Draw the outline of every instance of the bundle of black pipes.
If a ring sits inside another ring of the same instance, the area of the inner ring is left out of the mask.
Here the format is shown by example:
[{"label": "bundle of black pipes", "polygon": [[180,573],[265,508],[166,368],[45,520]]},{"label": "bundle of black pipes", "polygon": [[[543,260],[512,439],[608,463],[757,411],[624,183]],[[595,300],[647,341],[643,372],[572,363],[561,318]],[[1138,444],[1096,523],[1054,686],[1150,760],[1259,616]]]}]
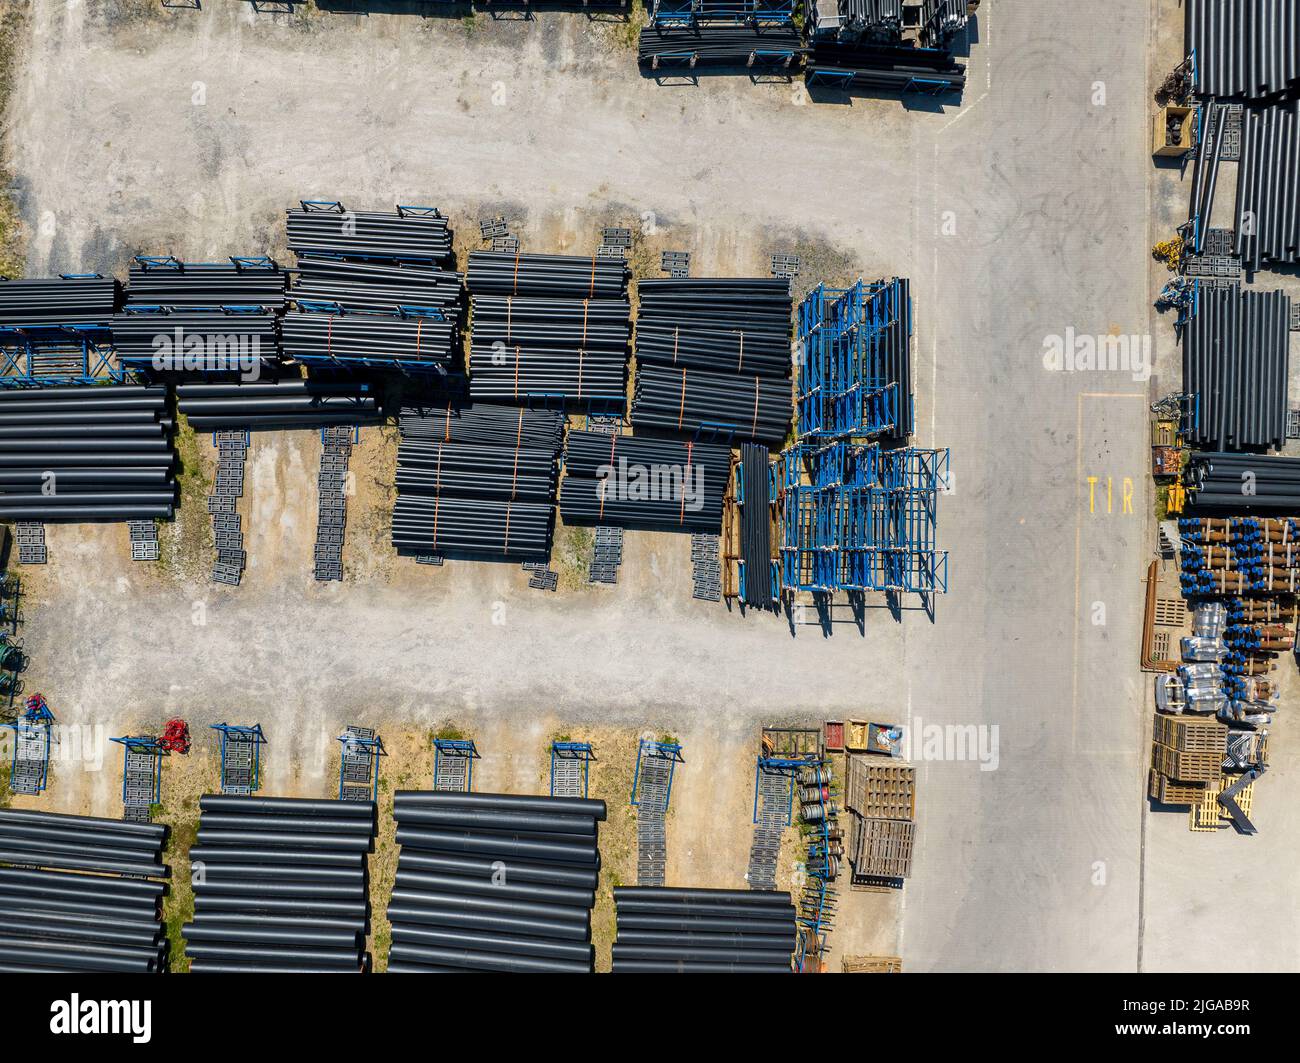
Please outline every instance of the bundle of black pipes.
[{"label": "bundle of black pipes", "polygon": [[1218,452],[1194,452],[1184,475],[1192,510],[1228,510],[1245,513],[1280,510],[1290,512],[1300,509],[1300,458]]},{"label": "bundle of black pipes", "polygon": [[745,604],[766,609],[772,604],[770,572],[772,559],[771,524],[769,512],[769,452],[765,446],[747,443],[742,445],[740,471],[744,501],[740,508],[741,523],[740,532],[741,559],[745,566]]},{"label": "bundle of black pipes", "polygon": [[[1300,97],[1285,102],[1262,106],[1248,105],[1243,108],[1241,157],[1238,170],[1236,213],[1236,250],[1246,268],[1256,272],[1261,266],[1293,265],[1300,261]],[[1208,224],[1209,215],[1208,210],[1201,215],[1202,228]],[[1294,45],[1295,51],[1300,52],[1300,45]]]},{"label": "bundle of black pipes", "polygon": [[193,973],[342,973],[368,970],[371,957],[364,951],[369,917],[367,852],[371,851],[376,829],[376,809],[372,802],[207,795],[200,798],[200,819],[196,842],[189,853],[194,885],[194,919],[181,929]]},{"label": "bundle of black pipes", "polygon": [[819,82],[840,87],[845,85],[901,92],[921,83],[926,89],[957,93],[964,91],[966,76],[965,64],[956,61],[948,50],[871,43],[863,41],[844,41],[829,38],[814,40],[805,67],[806,78],[810,85]]},{"label": "bundle of black pipes", "polygon": [[1214,448],[1221,451],[1270,447],[1280,449],[1285,443],[1288,402],[1288,364],[1290,299],[1282,290],[1264,292],[1235,287],[1202,289],[1195,310],[1183,332],[1183,388],[1193,399],[1189,440],[1193,446]]},{"label": "bundle of black pipes", "polygon": [[790,973],[796,938],[795,910],[789,893],[770,891],[665,888],[661,887],[615,887],[617,935],[613,948],[612,973]]},{"label": "bundle of black pipes", "polygon": [[376,311],[395,314],[404,307],[437,307],[454,318],[458,317],[463,285],[463,275],[436,267],[406,263],[368,260],[358,261],[326,257],[303,255],[297,259],[298,275],[289,296],[299,304],[335,306],[343,311]]},{"label": "bundle of black pipes", "polygon": [[210,310],[184,310],[149,312],[128,311],[114,315],[111,326],[117,361],[122,367],[140,371],[221,373],[260,372],[279,362],[277,318],[270,309],[256,308],[252,311]]},{"label": "bundle of black pipes", "polygon": [[649,364],[777,378],[788,377],[791,371],[790,325],[792,304],[789,282],[783,278],[666,278],[640,281],[637,291],[639,302],[635,345],[638,365]]},{"label": "bundle of black pipes", "polygon": [[799,32],[793,25],[757,26],[706,24],[702,25],[663,27],[647,26],[641,30],[638,39],[638,60],[645,74],[666,74],[704,67],[741,68],[774,61],[787,65],[796,61],[807,50]]},{"label": "bundle of black pipes", "polygon": [[722,500],[729,472],[730,448],[724,445],[597,432],[571,430],[567,437],[565,471],[560,494],[560,512],[566,524],[644,528],[669,531],[720,531],[722,515]]},{"label": "bundle of black pipes", "polygon": [[311,365],[342,367],[357,363],[393,367],[449,369],[456,357],[458,330],[456,318],[440,312],[434,316],[420,311],[399,315],[369,312],[349,313],[314,312],[289,312],[283,318],[281,332],[284,352],[287,357]]},{"label": "bundle of black pipes", "polygon": [[80,523],[170,518],[176,498],[175,465],[166,388],[131,385],[109,385],[0,390],[0,520]]},{"label": "bundle of black pipes", "polygon": [[166,971],[169,944],[158,915],[168,870],[162,863],[165,826],[26,810],[0,809],[0,912],[4,912],[0,936],[0,973],[98,972],[145,973]]},{"label": "bundle of black pipes", "polygon": [[296,254],[431,263],[441,263],[452,257],[452,235],[447,219],[431,208],[399,208],[393,212],[371,212],[344,210],[341,204],[305,202],[300,207],[286,211],[289,248]]},{"label": "bundle of black pipes", "polygon": [[169,308],[259,307],[279,312],[284,307],[287,275],[276,262],[263,256],[233,257],[227,262],[183,262],[171,257],[152,257],[138,256],[130,268],[126,296],[126,306],[139,305]]},{"label": "bundle of black pipes", "polygon": [[549,400],[621,408],[626,400],[626,370],[631,308],[625,294],[629,273],[623,259],[479,251],[471,253],[465,282],[472,297],[470,393],[474,398],[517,402],[544,395]]},{"label": "bundle of black pipes", "polygon": [[1187,0],[1185,54],[1195,57],[1195,92],[1200,96],[1257,98],[1279,94],[1300,85],[1300,0]]},{"label": "bundle of black pipes", "polygon": [[177,387],[178,411],[187,417],[192,428],[200,432],[232,428],[265,429],[308,429],[333,425],[361,425],[379,423],[383,415],[367,384],[356,382],[319,382],[290,377],[282,380],[239,383],[182,384]]},{"label": "bundle of black pipes", "polygon": [[601,800],[450,792],[397,791],[394,802],[399,861],[387,915],[393,931],[388,970],[393,973],[455,972],[590,973],[595,969],[590,924],[600,869],[597,825],[607,817],[605,803]]},{"label": "bundle of black pipes", "polygon": [[729,432],[741,439],[752,439],[777,444],[785,438],[793,412],[790,381],[749,375],[734,375],[673,368],[650,364],[638,367],[630,421],[636,427],[658,428],[691,433],[703,428]]},{"label": "bundle of black pipes", "polygon": [[576,299],[477,295],[473,299],[470,389],[475,398],[518,400],[532,394],[560,396],[578,403],[595,402],[622,407],[626,397],[626,371],[630,333],[630,305],[625,298]]},{"label": "bundle of black pipes", "polygon": [[62,278],[13,280],[0,279],[0,325],[33,327],[71,325],[106,327],[121,303],[121,290],[117,281],[111,278],[70,276]]},{"label": "bundle of black pipes", "polygon": [[548,556],[562,419],[559,413],[448,400],[445,404],[404,408],[399,421],[402,437],[399,447],[396,482],[399,494],[394,508],[392,533],[394,547],[401,553],[422,555],[436,553],[497,560],[534,560]]}]

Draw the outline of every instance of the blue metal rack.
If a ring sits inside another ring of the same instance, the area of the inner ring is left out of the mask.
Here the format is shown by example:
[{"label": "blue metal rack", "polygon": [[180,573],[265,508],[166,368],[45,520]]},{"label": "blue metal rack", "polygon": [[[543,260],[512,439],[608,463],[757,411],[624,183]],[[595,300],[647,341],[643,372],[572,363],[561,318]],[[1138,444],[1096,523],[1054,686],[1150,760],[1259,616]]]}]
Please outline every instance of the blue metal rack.
[{"label": "blue metal rack", "polygon": [[342,746],[338,796],[340,800],[378,800],[379,770],[379,757],[388,755],[381,739],[372,729],[350,726],[338,738]]},{"label": "blue metal rack", "polygon": [[473,761],[481,758],[473,740],[446,739],[434,739],[435,750],[434,789],[441,791],[470,792],[472,788]]},{"label": "blue metal rack", "polygon": [[676,765],[685,761],[681,754],[682,746],[678,743],[645,739],[641,739],[639,743],[636,766],[630,804],[635,807],[640,805],[642,800],[642,776],[646,761],[653,758],[657,763],[653,766],[658,769],[664,766],[657,762],[663,762],[666,767],[666,781],[662,798],[656,797],[656,804],[665,809],[670,801],[672,784]]},{"label": "blue metal rack", "polygon": [[209,727],[221,733],[221,793],[226,794],[252,794],[260,788],[260,749],[266,740],[260,724],[248,726],[219,723]]},{"label": "blue metal rack", "polygon": [[550,769],[550,796],[579,797],[588,798],[589,764],[596,759],[591,743],[566,741],[553,741],[551,746]]},{"label": "blue metal rack", "polygon": [[163,758],[169,754],[156,736],[141,735],[133,736],[112,737],[111,741],[122,745],[124,749],[123,778],[122,792],[124,805],[128,810],[132,808],[142,809],[147,813],[149,806],[159,803],[161,798],[161,774]]}]

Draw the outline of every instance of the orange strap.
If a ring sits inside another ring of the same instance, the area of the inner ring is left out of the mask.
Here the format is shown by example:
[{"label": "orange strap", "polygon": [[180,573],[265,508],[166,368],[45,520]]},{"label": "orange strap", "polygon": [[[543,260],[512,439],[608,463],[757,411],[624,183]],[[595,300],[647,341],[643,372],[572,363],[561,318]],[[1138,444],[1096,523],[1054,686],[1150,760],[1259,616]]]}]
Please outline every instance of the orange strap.
[{"label": "orange strap", "polygon": [[514,458],[514,466],[512,472],[512,488],[511,499],[515,497],[517,489],[517,478],[519,454],[519,449],[517,446]]},{"label": "orange strap", "polygon": [[585,342],[587,334],[589,305],[589,299],[584,299],[583,302],[584,307],[583,330],[581,345],[585,346]]},{"label": "orange strap", "polygon": [[332,357],[332,326],[334,315],[328,315],[327,324],[327,357]]},{"label": "orange strap", "polygon": [[507,553],[508,549],[510,524],[512,505],[512,501],[507,501],[507,511],[505,529],[505,535],[503,545],[503,553]]},{"label": "orange strap", "polygon": [[582,396],[582,385],[583,371],[585,356],[585,349],[579,348],[579,359],[577,389],[577,398],[580,400]]},{"label": "orange strap", "polygon": [[516,445],[517,451],[520,446],[522,438],[523,408],[521,407],[518,414],[517,434]]},{"label": "orange strap", "polygon": [[592,264],[588,298],[594,297],[594,284],[596,272],[597,258],[594,254],[592,257]]},{"label": "orange strap", "polygon": [[684,512],[686,488],[686,482],[685,477],[690,475],[691,471],[691,459],[693,447],[693,442],[688,440],[687,445],[687,457],[681,495],[681,505],[679,515],[679,526],[684,524]]},{"label": "orange strap", "polygon": [[432,545],[436,549],[438,544],[437,539],[439,515],[440,503],[440,494],[435,494],[435,515],[433,527]]},{"label": "orange strap", "polygon": [[510,343],[512,328],[512,302],[513,296],[507,296],[507,313],[506,342]]},{"label": "orange strap", "polygon": [[751,428],[751,435],[756,434],[756,427],[757,415],[759,407],[759,379],[756,375],[754,378],[754,406],[752,423]]},{"label": "orange strap", "polygon": [[739,352],[738,371],[743,371],[744,343],[744,333],[742,329],[739,333]]},{"label": "orange strap", "polygon": [[517,282],[521,253],[521,249],[517,249],[515,258],[512,285],[513,289],[512,294],[517,294]]},{"label": "orange strap", "polygon": [[516,346],[516,356],[514,378],[514,397],[518,398],[519,367],[520,357],[520,350],[519,346]]},{"label": "orange strap", "polygon": [[[598,516],[598,520],[603,518],[604,505],[609,481],[608,476],[605,480],[601,481],[600,500],[600,504]],[[616,444],[618,437],[617,435],[611,435],[611,447],[609,461],[609,465],[612,472]]]},{"label": "orange strap", "polygon": [[417,321],[416,352],[416,358],[419,358],[421,347],[421,336],[423,320],[422,318]]},{"label": "orange strap", "polygon": [[682,427],[684,416],[684,408],[686,393],[687,374],[685,368],[682,371],[682,379],[681,396],[679,408],[678,430]]},{"label": "orange strap", "polygon": [[439,444],[437,463],[435,473],[435,493],[440,495],[441,487],[441,472],[442,450],[442,446]]},{"label": "orange strap", "polygon": [[450,398],[447,404],[445,428],[444,429],[444,442],[445,442],[450,440],[450,427],[452,411]]}]

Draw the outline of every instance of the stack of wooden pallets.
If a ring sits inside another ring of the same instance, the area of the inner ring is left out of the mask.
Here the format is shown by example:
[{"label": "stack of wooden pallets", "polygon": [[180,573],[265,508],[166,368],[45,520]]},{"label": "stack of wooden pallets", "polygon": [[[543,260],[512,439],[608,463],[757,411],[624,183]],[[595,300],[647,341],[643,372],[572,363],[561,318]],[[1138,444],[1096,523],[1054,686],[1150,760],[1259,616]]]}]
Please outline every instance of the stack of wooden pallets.
[{"label": "stack of wooden pallets", "polygon": [[915,829],[915,768],[890,758],[869,754],[849,754],[846,763],[845,802],[851,814],[849,861],[852,869],[851,886],[856,889],[901,888],[903,879],[910,875]]}]

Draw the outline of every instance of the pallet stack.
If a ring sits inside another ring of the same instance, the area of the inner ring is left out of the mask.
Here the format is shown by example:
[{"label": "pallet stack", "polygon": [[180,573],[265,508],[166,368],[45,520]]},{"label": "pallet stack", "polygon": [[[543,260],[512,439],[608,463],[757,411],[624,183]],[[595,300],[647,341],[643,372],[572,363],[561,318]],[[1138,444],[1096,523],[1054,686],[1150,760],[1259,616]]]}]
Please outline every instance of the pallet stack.
[{"label": "pallet stack", "polygon": [[869,754],[849,754],[846,761],[846,805],[851,814],[849,861],[853,872],[851,885],[856,888],[901,887],[903,879],[910,875],[915,829],[915,768],[891,759]]},{"label": "pallet stack", "polygon": [[617,584],[617,571],[623,559],[623,531],[622,527],[597,526],[594,531],[593,557],[589,567],[589,581],[594,583]]},{"label": "pallet stack", "polygon": [[[1218,798],[1237,782],[1242,771],[1267,766],[1267,734],[1255,731],[1236,731],[1214,718],[1156,714],[1154,719],[1151,768],[1149,774],[1148,796],[1162,804],[1189,807],[1189,828],[1194,831],[1212,831],[1229,826],[1232,817]],[[1251,780],[1235,793],[1234,798],[1248,818],[1251,811],[1254,784]]]},{"label": "pallet stack", "polygon": [[708,533],[693,533],[691,539],[691,555],[693,575],[693,598],[706,601],[717,602],[721,600],[721,578],[720,535]]},{"label": "pallet stack", "polygon": [[127,521],[129,530],[133,561],[155,561],[159,559],[159,545],[156,522],[152,520]]},{"label": "pallet stack", "polygon": [[247,432],[240,430],[226,430],[215,433],[218,452],[218,469],[213,494],[208,499],[208,508],[213,520],[214,541],[217,553],[212,572],[213,582],[234,586],[239,585],[246,563],[241,518],[236,509],[236,502],[243,494],[245,466],[249,442]]},{"label": "pallet stack", "polygon": [[319,581],[343,580],[342,552],[346,522],[346,483],[348,464],[354,436],[354,429],[343,426],[331,426],[322,430],[323,445],[320,471],[318,479],[319,490],[318,527],[314,551],[315,567],[315,579]]},{"label": "pallet stack", "polygon": [[18,563],[23,564],[45,564],[47,560],[47,553],[44,524],[40,522],[20,521],[15,524],[15,534],[18,546]]}]

